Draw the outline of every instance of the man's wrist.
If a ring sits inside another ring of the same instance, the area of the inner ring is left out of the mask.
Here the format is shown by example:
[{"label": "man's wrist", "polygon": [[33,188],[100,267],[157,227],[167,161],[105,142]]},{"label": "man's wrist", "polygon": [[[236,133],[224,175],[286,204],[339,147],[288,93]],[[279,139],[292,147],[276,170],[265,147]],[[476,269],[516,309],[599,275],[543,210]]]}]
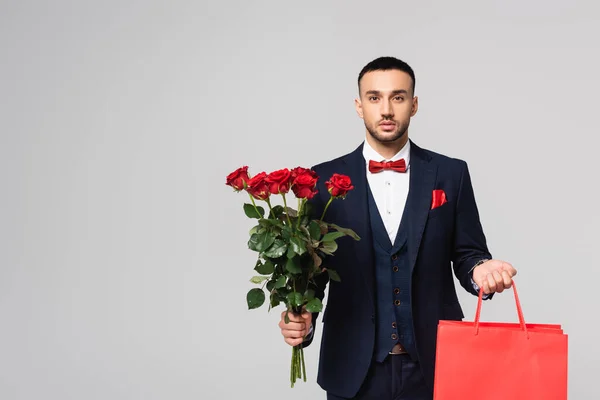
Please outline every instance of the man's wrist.
[{"label": "man's wrist", "polygon": [[487,259],[482,259],[476,262],[469,272],[469,274],[472,278],[473,274],[473,272],[477,266],[484,264],[486,262],[491,260]]},{"label": "man's wrist", "polygon": [[[479,285],[475,282],[473,277],[473,273],[476,267],[477,267],[490,260],[488,259],[481,259],[473,266],[469,272],[469,276],[473,287],[476,292],[480,292],[480,288]],[[488,298],[490,294],[483,294],[483,298],[484,300]]]}]

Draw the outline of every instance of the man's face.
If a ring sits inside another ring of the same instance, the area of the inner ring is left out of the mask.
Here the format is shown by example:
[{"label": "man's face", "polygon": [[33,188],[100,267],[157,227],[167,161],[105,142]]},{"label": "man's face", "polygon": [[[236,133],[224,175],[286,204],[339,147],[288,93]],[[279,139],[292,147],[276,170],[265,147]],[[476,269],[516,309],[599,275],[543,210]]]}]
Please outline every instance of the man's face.
[{"label": "man's face", "polygon": [[400,140],[405,140],[403,137],[409,127],[410,119],[418,110],[418,98],[413,96],[413,84],[410,75],[402,71],[396,70],[370,71],[363,76],[360,83],[360,97],[355,101],[357,113],[364,121],[367,130],[374,139],[382,143],[388,143]]}]

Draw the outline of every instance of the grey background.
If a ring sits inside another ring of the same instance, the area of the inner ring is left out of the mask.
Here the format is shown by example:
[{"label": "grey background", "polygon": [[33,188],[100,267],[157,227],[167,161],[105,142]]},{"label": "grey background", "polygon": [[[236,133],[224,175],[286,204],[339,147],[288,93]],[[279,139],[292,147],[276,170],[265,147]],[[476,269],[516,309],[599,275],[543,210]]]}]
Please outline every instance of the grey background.
[{"label": "grey background", "polygon": [[[1,1],[0,12],[0,399],[149,399],[326,398],[315,382],[320,336],[306,352],[309,381],[291,390],[288,382],[290,350],[277,328],[280,310],[246,310],[245,297],[256,255],[245,247],[251,222],[244,217],[240,206],[248,199],[224,186],[225,176],[240,165],[249,165],[252,172],[313,164],[353,150],[364,137],[364,126],[353,110],[357,74],[365,63],[383,54],[407,60],[416,71],[420,110],[411,125],[410,136],[419,145],[468,161],[483,222],[493,256],[513,262],[526,321],[562,324],[569,335],[569,391],[571,399],[597,399],[598,321],[596,287],[600,276],[597,259],[598,225],[596,155],[600,58],[598,48],[600,7],[593,1],[339,1],[170,2],[128,1]],[[512,292],[506,292],[484,306],[483,320],[517,321]],[[460,290],[467,321],[473,319],[476,299]],[[511,383],[499,376],[498,388]]]}]

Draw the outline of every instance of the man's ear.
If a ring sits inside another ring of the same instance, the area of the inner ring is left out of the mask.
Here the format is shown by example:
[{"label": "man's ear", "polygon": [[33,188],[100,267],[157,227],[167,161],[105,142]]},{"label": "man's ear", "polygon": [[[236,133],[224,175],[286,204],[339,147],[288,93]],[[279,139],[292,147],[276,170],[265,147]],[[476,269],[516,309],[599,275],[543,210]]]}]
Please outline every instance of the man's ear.
[{"label": "man's ear", "polygon": [[414,97],[413,98],[413,103],[411,113],[411,117],[415,115],[417,113],[418,109],[418,97],[416,96]]},{"label": "man's ear", "polygon": [[355,101],[355,105],[356,111],[358,115],[361,119],[363,118],[363,114],[362,103],[360,99],[361,98],[356,98]]}]

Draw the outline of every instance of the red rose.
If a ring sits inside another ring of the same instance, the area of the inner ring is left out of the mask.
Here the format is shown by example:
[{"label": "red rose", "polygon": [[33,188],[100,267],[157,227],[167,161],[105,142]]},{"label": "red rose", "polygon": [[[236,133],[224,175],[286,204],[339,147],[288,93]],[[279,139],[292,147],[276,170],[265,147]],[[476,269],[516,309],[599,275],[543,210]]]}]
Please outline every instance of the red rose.
[{"label": "red rose", "polygon": [[247,192],[255,198],[259,200],[266,200],[269,196],[269,189],[266,180],[267,175],[264,171],[251,178],[247,183]]},{"label": "red rose", "polygon": [[291,170],[291,174],[292,180],[295,180],[297,176],[303,173],[310,172],[311,170],[301,167],[296,167]]},{"label": "red rose", "polygon": [[325,184],[332,197],[338,197],[345,198],[348,192],[354,188],[349,177],[345,175],[334,173],[330,179],[330,180],[325,182]]},{"label": "red rose", "polygon": [[226,178],[226,185],[233,187],[237,191],[244,190],[245,184],[249,181],[248,170],[248,166],[244,166],[239,168],[235,171],[229,174]]},{"label": "red rose", "polygon": [[291,173],[289,169],[286,168],[272,172],[268,175],[265,180],[268,186],[270,193],[275,194],[284,194],[288,192],[290,188],[292,180]]},{"label": "red rose", "polygon": [[314,171],[299,167],[293,170],[292,175],[296,174],[293,182],[292,189],[294,193],[297,198],[308,199],[312,199],[317,192],[316,186],[318,179],[317,175]]}]

